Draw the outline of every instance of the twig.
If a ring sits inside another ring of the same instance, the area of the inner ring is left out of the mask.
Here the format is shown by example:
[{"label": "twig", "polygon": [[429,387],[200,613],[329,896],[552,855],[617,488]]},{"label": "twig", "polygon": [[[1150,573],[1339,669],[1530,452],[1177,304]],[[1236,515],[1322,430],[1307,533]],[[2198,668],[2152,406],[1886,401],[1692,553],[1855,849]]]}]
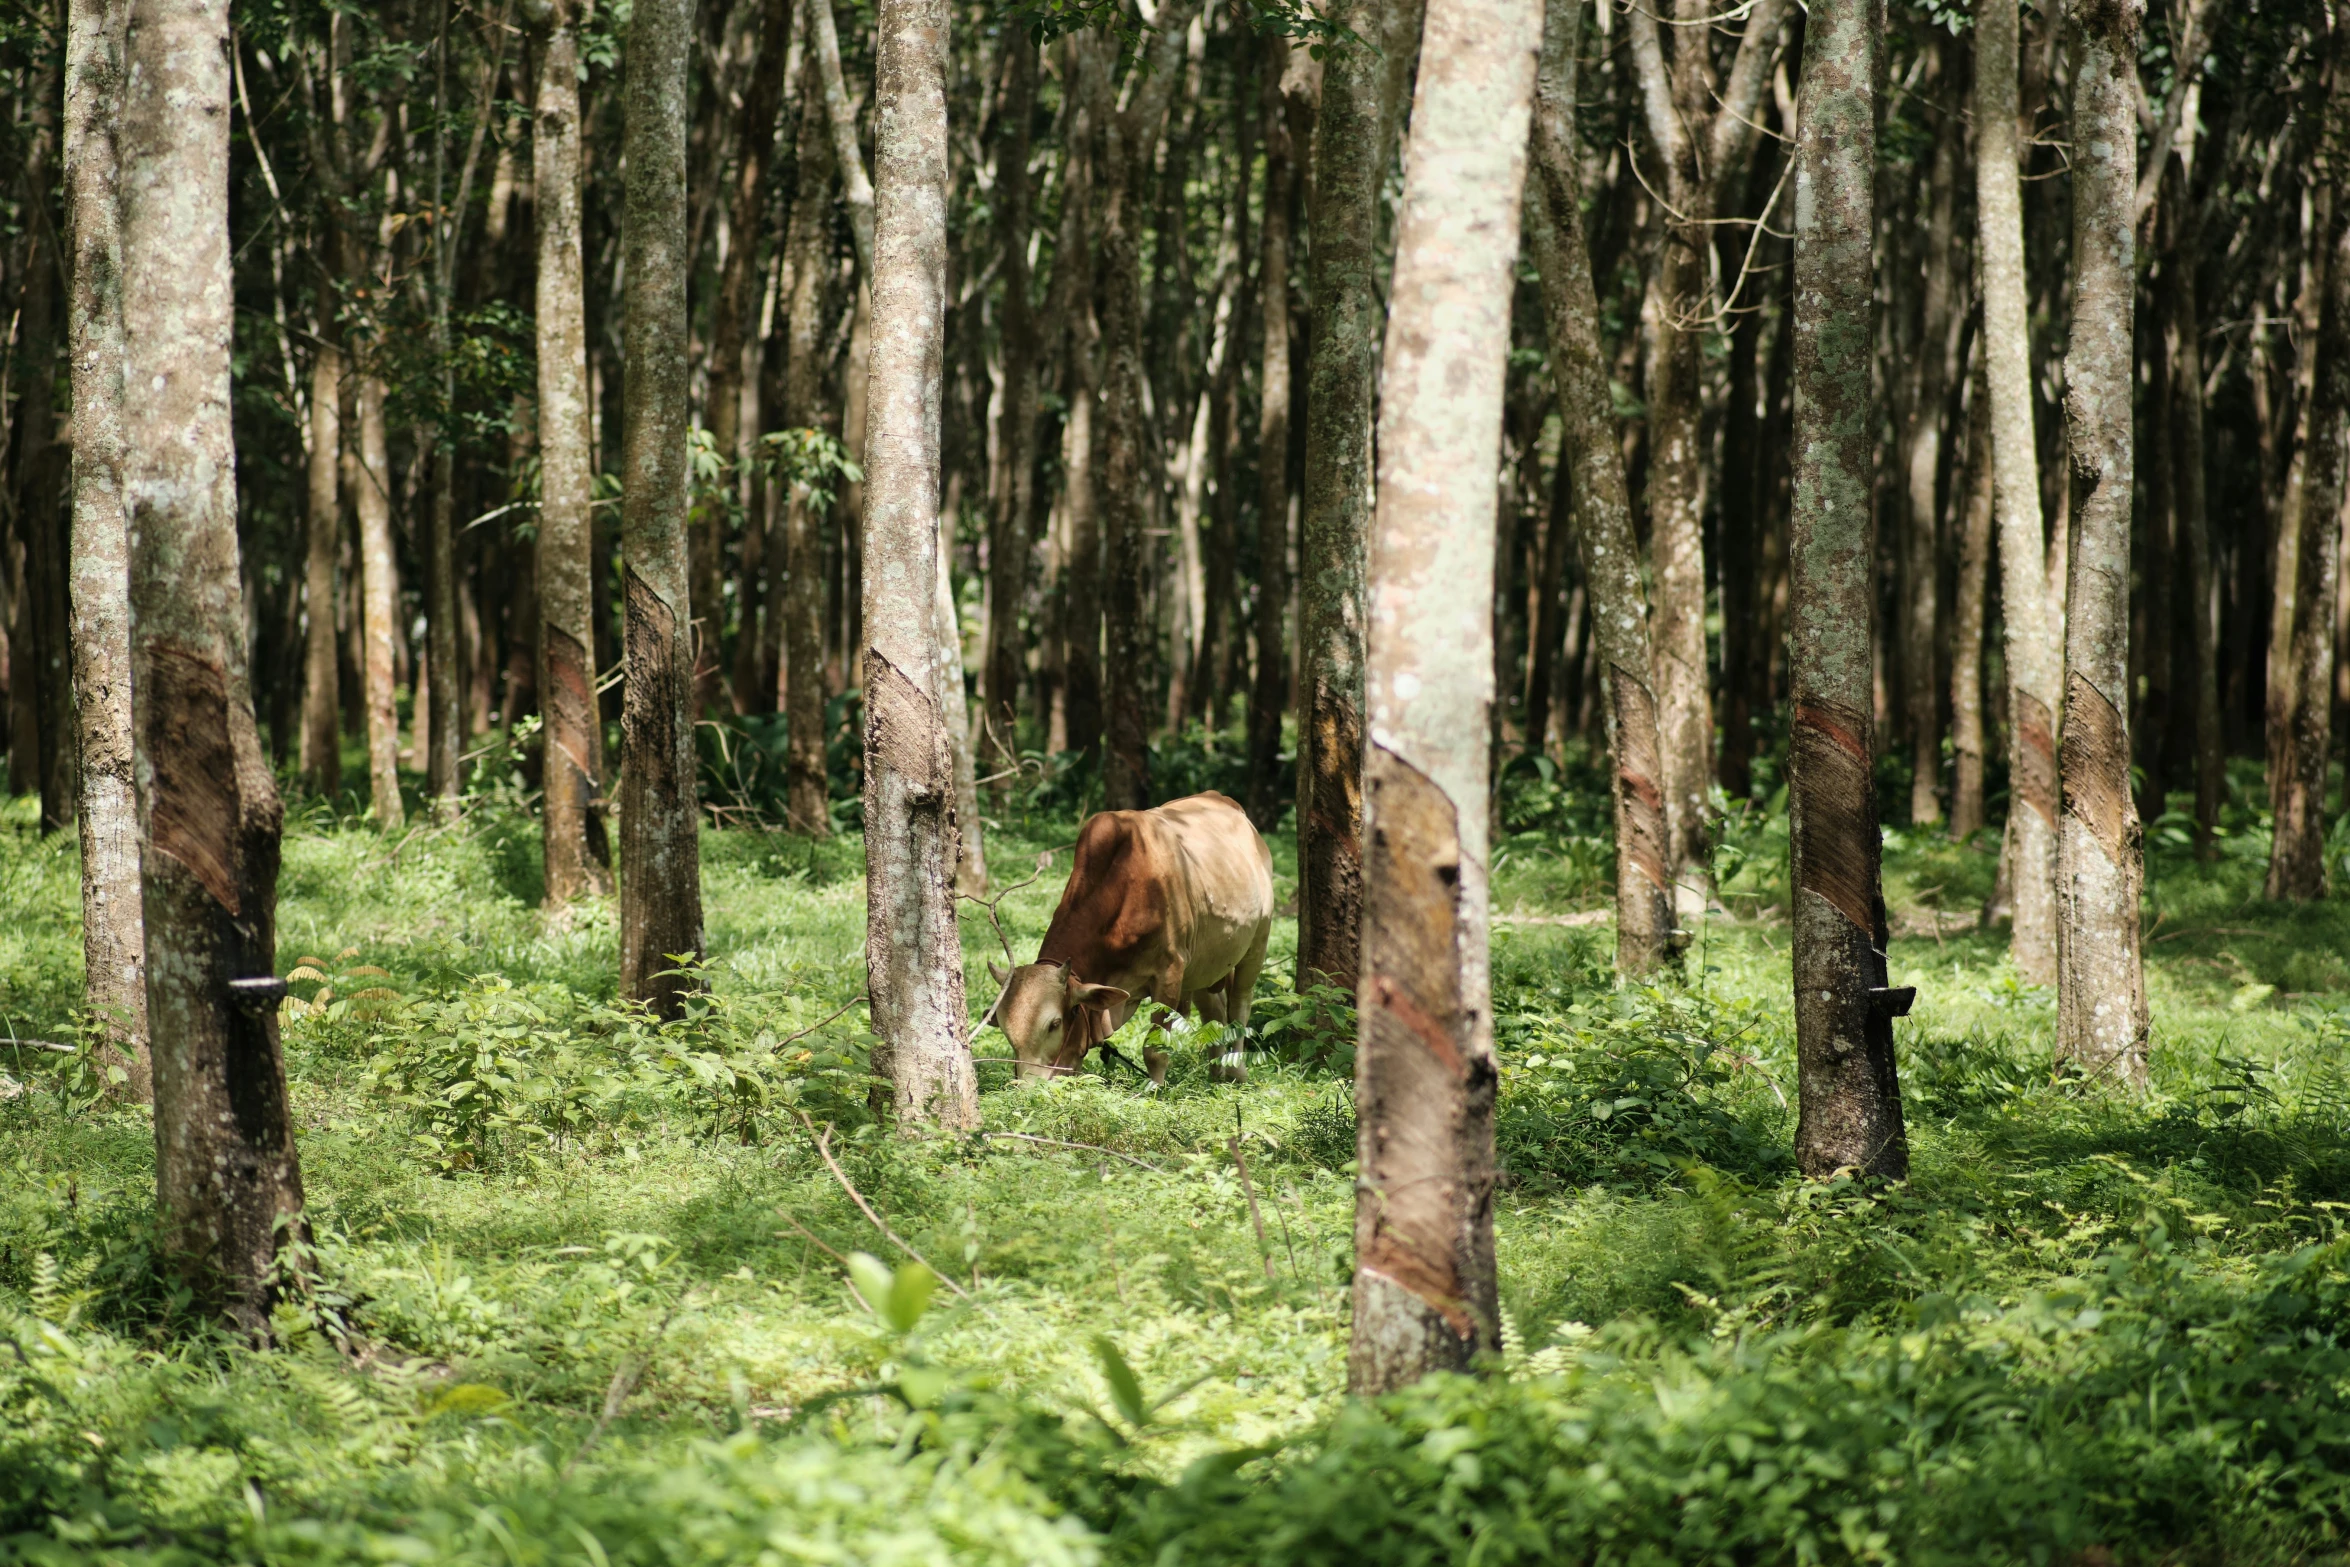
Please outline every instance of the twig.
[{"label": "twig", "polygon": [[813,1137],[816,1149],[836,1180],[880,1233],[908,1257],[926,1267],[960,1298],[969,1299],[969,1293],[894,1233],[851,1182],[829,1149],[830,1124],[819,1133],[811,1119],[804,1110],[796,1112]]},{"label": "twig", "polygon": [[2196,929],[2186,929],[2151,938],[2154,943],[2196,936],[2236,936],[2269,937],[2272,933],[2256,929],[2233,927],[2211,927]]},{"label": "twig", "polygon": [[1236,1134],[1228,1141],[1254,1226],[1267,1282],[1275,1282],[1277,1277],[1258,1202],[1247,1169],[1241,1147],[1240,1122],[1240,1106],[1235,1101]]},{"label": "twig", "polygon": [[823,1028],[857,1006],[867,1001],[868,997],[859,995],[817,1022],[779,1041],[774,1049],[779,1050]]},{"label": "twig", "polygon": [[1004,898],[1035,883],[1050,866],[1053,850],[1047,850],[1038,855],[1031,875],[1023,881],[1005,886],[988,896],[957,892],[956,898],[978,904],[985,910],[1003,948],[1008,965],[1018,967],[1018,961],[999,917],[999,905]]},{"label": "twig", "polygon": [[624,1360],[616,1370],[607,1390],[600,1414],[585,1440],[570,1454],[558,1474],[557,1483],[561,1486],[581,1459],[594,1448],[633,1392],[657,1349],[681,1303],[674,1300],[655,1327],[645,1351],[633,1361]]},{"label": "twig", "polygon": [[779,1216],[805,1239],[845,1268],[847,1264],[846,1258],[817,1237],[803,1225],[787,1210],[778,1208]]},{"label": "twig", "polygon": [[1056,1139],[1021,1133],[1002,1131],[992,1131],[979,1134],[984,1138],[1017,1140],[1037,1144],[1075,1150],[1103,1153],[1157,1173],[1165,1173],[1164,1168],[1147,1161],[1104,1146]]}]

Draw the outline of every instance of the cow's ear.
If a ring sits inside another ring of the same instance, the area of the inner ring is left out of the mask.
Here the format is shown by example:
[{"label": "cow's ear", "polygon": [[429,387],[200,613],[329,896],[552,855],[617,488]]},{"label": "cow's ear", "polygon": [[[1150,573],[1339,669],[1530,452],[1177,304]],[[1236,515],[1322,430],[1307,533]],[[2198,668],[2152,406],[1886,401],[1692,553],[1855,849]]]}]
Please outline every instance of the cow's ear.
[{"label": "cow's ear", "polygon": [[1131,999],[1128,992],[1115,986],[1091,984],[1072,979],[1068,988],[1069,1001],[1077,1005],[1108,1008],[1122,1005]]},{"label": "cow's ear", "polygon": [[994,982],[1000,987],[1007,983],[1010,976],[1010,971],[997,965],[990,960],[986,962],[986,967]]}]

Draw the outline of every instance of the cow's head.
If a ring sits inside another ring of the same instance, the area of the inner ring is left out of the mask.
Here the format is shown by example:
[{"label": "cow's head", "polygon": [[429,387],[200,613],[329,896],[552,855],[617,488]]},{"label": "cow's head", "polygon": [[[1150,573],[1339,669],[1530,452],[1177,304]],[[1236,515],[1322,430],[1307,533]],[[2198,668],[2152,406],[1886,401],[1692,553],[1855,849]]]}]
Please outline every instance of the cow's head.
[{"label": "cow's head", "polygon": [[1040,962],[1005,971],[991,963],[988,970],[1002,988],[987,1017],[1011,1039],[1018,1062],[1017,1073],[1022,1078],[1057,1076],[1075,1071],[1088,1051],[1112,1032],[1108,1012],[1131,999],[1125,990],[1112,986],[1085,983],[1061,964]]}]

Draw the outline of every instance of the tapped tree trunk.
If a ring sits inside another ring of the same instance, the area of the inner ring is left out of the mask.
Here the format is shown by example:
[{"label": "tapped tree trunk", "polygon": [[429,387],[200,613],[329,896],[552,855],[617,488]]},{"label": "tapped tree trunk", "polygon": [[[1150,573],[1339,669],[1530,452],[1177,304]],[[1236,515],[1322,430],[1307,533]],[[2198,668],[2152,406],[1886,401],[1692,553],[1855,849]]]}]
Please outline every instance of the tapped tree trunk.
[{"label": "tapped tree trunk", "polygon": [[686,115],[691,0],[638,0],[629,28],[624,89],[624,350],[625,354],[622,523],[626,633],[621,810],[621,991],[663,1017],[676,1016],[694,983],[678,963],[704,953],[692,712],[694,666],[687,561],[688,441]]},{"label": "tapped tree trunk", "polygon": [[537,278],[536,307],[541,505],[536,550],[538,680],[543,714],[545,906],[556,910],[578,896],[609,894],[611,878],[593,823],[603,776],[603,725],[596,692],[591,441],[582,276],[577,14],[568,0],[554,9],[541,43],[533,132]]},{"label": "tapped tree trunk", "polygon": [[1460,1370],[1499,1345],[1492,1212],[1495,1090],[1488,949],[1491,576],[1510,312],[1541,10],[1532,0],[1429,0],[1396,242],[1380,414],[1366,679],[1365,864],[1357,1074],[1359,1168],[1349,1388],[1360,1395],[1387,1392],[1437,1370]]},{"label": "tapped tree trunk", "polygon": [[120,1057],[122,1097],[145,1103],[154,1097],[148,1039],[130,659],[129,545],[123,488],[127,458],[118,138],[124,101],[125,0],[71,0],[68,17],[65,144],[66,204],[70,273],[68,340],[74,429],[71,576],[73,675],[79,746],[78,804],[86,1007],[101,1037]]},{"label": "tapped tree trunk", "polygon": [[395,687],[395,640],[398,595],[390,513],[390,471],[385,420],[386,388],[380,375],[371,369],[361,379],[357,401],[359,481],[356,507],[361,561],[364,656],[363,687],[370,766],[371,808],[381,829],[397,832],[405,823],[398,776],[399,737]]},{"label": "tapped tree trunk", "polygon": [[1894,1058],[1892,1024],[1911,994],[1889,990],[1873,768],[1871,487],[1875,416],[1872,379],[1875,102],[1881,44],[1874,0],[1812,0],[1805,36],[1795,174],[1800,195],[1795,207],[1794,501],[1791,520],[1793,729],[1790,746],[1794,993],[1799,1071],[1798,1163],[1812,1177],[1847,1168],[1897,1178],[1907,1176],[1908,1158]]},{"label": "tapped tree trunk", "polygon": [[1373,506],[1371,445],[1379,363],[1378,241],[1382,191],[1398,138],[1404,94],[1417,56],[1422,0],[1348,0],[1338,19],[1365,42],[1327,55],[1315,130],[1308,374],[1299,579],[1298,986],[1350,983],[1360,969],[1363,676],[1367,539]]},{"label": "tapped tree trunk", "polygon": [[2303,901],[2322,897],[2326,890],[2323,795],[2331,749],[2340,514],[2350,470],[2350,438],[2343,425],[2350,413],[2350,194],[2342,183],[2344,149],[2350,149],[2350,28],[2337,27],[2335,73],[2322,139],[2320,171],[2332,180],[2331,227],[2313,264],[2320,297],[2315,363],[2303,457],[2293,589],[2279,580],[2280,618],[2291,625],[2281,734],[2272,734],[2273,837],[2264,893],[2269,899]]},{"label": "tapped tree trunk", "polygon": [[2055,718],[2062,659],[2060,618],[2051,588],[2050,545],[2045,536],[2033,411],[2029,306],[2024,256],[2017,76],[2019,33],[2017,0],[1982,0],[1976,11],[1974,102],[1986,376],[1990,401],[2001,608],[2010,711],[2010,800],[2007,849],[2013,916],[2010,949],[2017,968],[2030,984],[2052,985],[2057,975],[2056,828],[2058,813]]},{"label": "tapped tree trunk", "polygon": [[1607,731],[1614,760],[1613,800],[1616,847],[1616,970],[1625,977],[1644,976],[1668,960],[1675,926],[1648,610],[1598,325],[1598,307],[1580,210],[1581,178],[1573,118],[1582,0],[1549,0],[1533,121],[1533,147],[1539,179],[1528,205],[1528,247],[1541,273],[1546,326],[1564,427],[1561,463],[1571,470],[1575,528],[1592,607],[1593,636],[1607,695]]},{"label": "tapped tree trunk", "polygon": [[[824,659],[826,509],[813,501],[804,485],[794,484],[785,499],[782,602],[784,707],[787,721],[786,818],[788,830],[817,839],[830,834]],[[823,270],[829,257],[828,213],[833,173],[817,67],[811,52],[805,64],[794,201],[785,237],[791,287],[787,308],[782,422],[789,428],[815,428],[818,419],[823,353]]]},{"label": "tapped tree trunk", "polygon": [[[2133,372],[2135,121],[2139,0],[2100,0],[2067,15],[2073,34],[2073,256],[2072,319],[2065,374],[2071,493],[2065,650],[2066,682],[2061,749],[2059,1009],[2058,1048],[2093,1075],[2111,1074],[2143,1087],[2148,1018],[2141,962],[2142,830],[2132,796],[2127,728]],[[2329,636],[2332,599],[2325,600]]]},{"label": "tapped tree trunk", "polygon": [[946,104],[948,10],[944,0],[883,0],[878,19],[872,297],[864,537],[865,838],[868,862],[867,962],[877,1062],[892,1080],[900,1126],[967,1130],[977,1124],[976,1077],[970,1056],[953,885],[958,847],[955,780],[945,718],[935,613],[945,318],[949,147]]},{"label": "tapped tree trunk", "polygon": [[141,0],[127,26],[125,99],[120,122],[125,383],[142,391],[125,402],[132,682],[150,1022],[155,1070],[158,1205],[165,1249],[196,1298],[254,1338],[265,1337],[280,1278],[280,1245],[301,1243],[303,1196],[278,1039],[274,917],[282,811],[253,716],[242,623],[231,412],[231,256],[229,234],[229,21],[227,0]]},{"label": "tapped tree trunk", "polygon": [[1278,778],[1282,720],[1289,696],[1289,657],[1284,625],[1288,599],[1289,417],[1292,397],[1289,292],[1289,239],[1295,176],[1289,124],[1282,86],[1289,49],[1278,35],[1261,40],[1260,87],[1266,174],[1258,283],[1262,325],[1258,443],[1257,592],[1254,613],[1256,664],[1247,708],[1248,813],[1260,829],[1269,829],[1279,817]]}]

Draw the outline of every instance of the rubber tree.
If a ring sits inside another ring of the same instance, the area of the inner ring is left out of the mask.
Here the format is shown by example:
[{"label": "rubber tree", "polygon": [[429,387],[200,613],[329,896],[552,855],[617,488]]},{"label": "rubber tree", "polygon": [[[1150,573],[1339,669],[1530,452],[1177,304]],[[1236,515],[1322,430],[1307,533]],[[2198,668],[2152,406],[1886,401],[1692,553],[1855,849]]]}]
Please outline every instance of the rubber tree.
[{"label": "rubber tree", "polygon": [[1502,413],[1529,118],[1543,14],[1534,0],[1429,0],[1397,232],[1383,364],[1366,672],[1365,855],[1357,1081],[1359,1165],[1349,1389],[1381,1393],[1436,1370],[1460,1369],[1499,1344],[1492,1216],[1495,1088],[1488,949],[1491,591]]},{"label": "rubber tree", "polygon": [[545,17],[533,111],[538,428],[541,494],[535,561],[539,618],[536,635],[544,753],[542,827],[545,906],[558,909],[577,897],[612,891],[600,835],[593,830],[603,774],[603,727],[596,693],[591,444],[581,238],[580,145],[582,126],[578,82],[578,13],[572,0],[554,0]]},{"label": "rubber tree", "polygon": [[988,601],[981,679],[982,758],[1000,799],[1006,797],[1017,774],[1019,692],[1025,674],[1021,620],[1031,568],[1040,408],[1041,336],[1032,300],[1028,245],[1035,220],[1035,193],[1029,170],[1039,75],[1037,46],[1025,28],[1013,28],[1005,42],[1005,71],[997,122],[995,232],[1003,289],[999,334],[1003,381],[988,516]]},{"label": "rubber tree", "polygon": [[1875,744],[1871,653],[1874,281],[1873,214],[1880,34],[1875,0],[1812,0],[1805,33],[1795,165],[1794,480],[1790,525],[1792,730],[1789,759],[1793,897],[1792,940],[1800,1106],[1795,1148],[1800,1168],[1814,1176],[1849,1167],[1871,1174],[1905,1176],[1908,1160],[1893,1053],[1892,1018],[1906,1009],[1909,993],[1887,989],[1880,836],[1873,781]]},{"label": "rubber tree", "polygon": [[948,10],[944,0],[882,0],[877,22],[875,183],[863,576],[868,981],[877,1068],[891,1078],[900,1126],[968,1129],[978,1124],[976,1074],[970,1056],[954,892],[958,847],[955,777],[943,696],[935,607],[939,557],[940,441],[946,290],[949,153],[946,101]]},{"label": "rubber tree", "polygon": [[1277,781],[1283,715],[1289,705],[1291,665],[1285,628],[1289,597],[1290,420],[1293,402],[1290,278],[1298,156],[1289,103],[1291,52],[1282,38],[1270,34],[1260,41],[1260,113],[1266,165],[1257,285],[1261,317],[1256,589],[1253,611],[1256,657],[1247,706],[1248,812],[1260,829],[1270,829],[1281,813]]},{"label": "rubber tree", "polygon": [[1716,84],[1709,57],[1715,7],[1706,0],[1674,0],[1671,57],[1665,55],[1656,11],[1636,4],[1627,13],[1627,36],[1652,158],[1660,162],[1668,215],[1654,287],[1653,351],[1647,392],[1650,464],[1647,485],[1655,591],[1654,643],[1672,869],[1679,902],[1691,910],[1702,908],[1711,890],[1708,814],[1714,767],[1706,630],[1706,580],[1702,526],[1705,448],[1699,347],[1711,309],[1706,257],[1713,241],[1712,219],[1742,182],[1759,130],[1761,104],[1779,48],[1784,0],[1755,0],[1727,78]]},{"label": "rubber tree", "polygon": [[621,991],[665,1017],[677,1015],[693,982],[678,966],[704,952],[699,866],[697,780],[692,728],[693,671],[687,530],[688,364],[686,154],[687,70],[693,0],[638,0],[629,27],[625,61],[623,243],[625,282],[621,554],[624,562],[625,667],[621,779]]},{"label": "rubber tree", "polygon": [[125,94],[119,124],[125,383],[141,390],[124,404],[132,686],[150,1028],[154,1061],[158,1209],[164,1248],[193,1295],[251,1336],[265,1336],[280,1277],[280,1246],[301,1239],[303,1196],[278,1037],[274,923],[282,808],[254,720],[243,632],[232,421],[229,0],[140,0],[127,21]]},{"label": "rubber tree", "polygon": [[2010,946],[2018,970],[2031,984],[2054,984],[2057,970],[2056,855],[2058,804],[2055,718],[2062,662],[2062,636],[2045,533],[2034,421],[2027,270],[2025,266],[2017,74],[2020,41],[2017,0],[1982,0],[1975,13],[1974,118],[1984,361],[1991,414],[1999,588],[2010,711],[2010,802],[2005,849],[2013,911]]},{"label": "rubber tree", "polygon": [[2060,747],[2058,1049],[2091,1073],[2143,1086],[2148,1016],[2141,961],[2142,829],[2132,794],[2127,714],[2133,438],[2137,49],[2142,0],[2084,0],[2066,11],[2072,46],[2072,313],[2065,369],[2065,417],[2069,437],[2071,529],[2065,627],[2065,699]]},{"label": "rubber tree", "polygon": [[1297,822],[1299,886],[1298,986],[1350,982],[1358,971],[1360,938],[1364,619],[1381,312],[1378,242],[1384,182],[1395,155],[1403,104],[1418,50],[1422,0],[1347,0],[1333,16],[1359,39],[1327,52],[1313,140],[1309,338],[1300,529]]},{"label": "rubber tree", "polygon": [[[826,509],[796,482],[786,497],[782,568],[782,704],[787,715],[786,822],[788,830],[817,839],[830,834],[826,745],[824,655]],[[830,243],[829,212],[834,172],[818,64],[811,50],[804,61],[794,200],[786,223],[785,252],[790,288],[784,308],[785,331],[782,418],[788,428],[813,428],[817,422],[822,382],[824,275]]]},{"label": "rubber tree", "polygon": [[[2298,543],[2293,555],[2287,693],[2281,714],[2272,713],[2272,804],[2275,824],[2264,895],[2294,901],[2321,898],[2326,891],[2324,789],[2331,753],[2340,514],[2350,462],[2350,238],[2350,188],[2344,184],[2344,162],[2350,158],[2350,7],[2337,0],[2334,79],[2318,154],[2320,176],[2334,185],[2330,225],[2314,263],[2321,295],[2308,427],[2303,454]],[[2280,606],[2289,591],[2278,583]]]},{"label": "rubber tree", "polygon": [[391,515],[391,473],[385,415],[387,390],[379,370],[370,366],[361,377],[355,406],[359,427],[356,498],[361,576],[362,674],[372,811],[380,828],[394,832],[404,826],[404,808],[398,776],[399,745],[394,652],[398,595]]},{"label": "rubber tree", "polygon": [[1607,364],[1599,335],[1597,298],[1581,210],[1582,180],[1573,120],[1582,0],[1549,0],[1531,131],[1534,162],[1527,205],[1527,248],[1540,273],[1551,370],[1562,418],[1562,460],[1570,476],[1574,528],[1590,599],[1594,642],[1606,685],[1606,726],[1613,762],[1612,798],[1615,824],[1617,972],[1628,978],[1648,974],[1670,958],[1675,927],[1648,602],[1626,485]]},{"label": "rubber tree", "polygon": [[119,147],[124,88],[125,0],[71,0],[68,11],[65,105],[66,244],[70,262],[67,325],[74,435],[70,556],[72,672],[78,738],[77,819],[80,833],[85,1006],[121,1071],[121,1096],[141,1102],[152,1099],[152,1069],[148,1050],[130,658],[129,546],[123,488],[126,461]]}]

